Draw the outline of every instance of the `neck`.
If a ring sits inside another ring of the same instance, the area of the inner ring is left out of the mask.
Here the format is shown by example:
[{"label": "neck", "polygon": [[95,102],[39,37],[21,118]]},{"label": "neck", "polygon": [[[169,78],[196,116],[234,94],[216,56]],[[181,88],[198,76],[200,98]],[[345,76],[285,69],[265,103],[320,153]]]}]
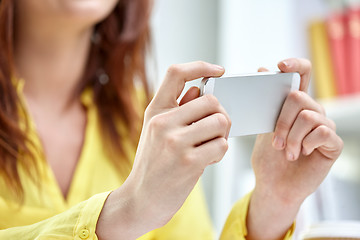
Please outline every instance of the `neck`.
[{"label": "neck", "polygon": [[66,109],[73,100],[73,95],[85,69],[90,48],[90,39],[92,32],[92,28],[83,29],[79,29],[53,24],[55,23],[21,22],[21,17],[16,26],[15,55],[17,71],[18,77],[25,79],[24,95],[32,101],[44,104],[50,104],[61,111]]}]

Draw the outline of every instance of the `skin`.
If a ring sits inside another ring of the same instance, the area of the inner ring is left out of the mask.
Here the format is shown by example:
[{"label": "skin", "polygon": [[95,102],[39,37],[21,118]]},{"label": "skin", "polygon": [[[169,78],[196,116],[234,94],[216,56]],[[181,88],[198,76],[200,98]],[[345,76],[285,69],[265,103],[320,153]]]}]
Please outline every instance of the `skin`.
[{"label": "skin", "polygon": [[90,47],[90,41],[93,25],[107,16],[116,4],[118,0],[109,0],[105,1],[97,0],[17,0],[15,8],[15,56],[17,75],[25,80],[24,93],[28,111],[35,123],[47,161],[53,172],[65,199],[69,189],[74,171],[80,155],[83,144],[86,122],[86,112],[79,99],[72,99],[73,93],[83,73]]},{"label": "skin", "polygon": [[[229,117],[216,98],[209,96],[198,97],[198,89],[194,88],[190,89],[178,105],[176,100],[184,87],[185,82],[202,77],[221,76],[224,72],[223,67],[201,62],[174,65],[170,67],[159,90],[146,110],[143,127],[133,169],[128,178],[123,185],[111,193],[105,203],[98,222],[96,232],[99,239],[136,239],[147,232],[166,224],[182,205],[207,166],[221,160],[228,148],[227,138],[231,123]],[[71,99],[72,94],[84,70],[90,44],[90,38],[94,25],[110,13],[117,1],[85,0],[18,0],[16,4],[16,29],[15,56],[18,75],[25,79],[24,95],[31,115],[35,122],[44,150],[46,158],[53,171],[65,198],[67,193],[82,146],[86,124],[86,111],[81,104],[79,99]],[[335,134],[334,124],[325,117],[321,107],[304,92],[308,84],[310,73],[309,63],[305,60],[293,59],[279,65],[280,71],[298,71],[302,74],[301,91],[289,96],[284,105],[274,134],[258,135],[252,158],[257,183],[251,200],[247,222],[249,235],[248,239],[263,239],[264,235],[271,239],[280,239],[291,225],[302,201],[318,187],[342,149],[342,140]],[[275,143],[273,135],[284,140],[280,147]]]}]

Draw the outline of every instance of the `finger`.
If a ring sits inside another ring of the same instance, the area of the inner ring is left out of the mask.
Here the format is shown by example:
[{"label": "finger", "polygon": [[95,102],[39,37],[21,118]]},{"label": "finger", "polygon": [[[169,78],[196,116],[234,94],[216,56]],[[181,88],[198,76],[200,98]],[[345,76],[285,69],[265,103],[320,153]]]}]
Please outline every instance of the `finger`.
[{"label": "finger", "polygon": [[267,68],[261,67],[258,69],[258,72],[268,72],[269,70]]},{"label": "finger", "polygon": [[308,110],[302,110],[298,115],[290,131],[286,141],[286,156],[289,161],[297,160],[300,154],[302,146],[303,139],[314,129],[321,125],[324,125],[331,128],[332,122],[324,116],[316,112]]},{"label": "finger", "polygon": [[198,97],[199,97],[200,93],[200,89],[197,87],[191,87],[186,93],[181,100],[179,104],[180,106],[183,105],[188,102]]},{"label": "finger", "polygon": [[289,93],[289,94],[285,101],[277,121],[275,128],[273,142],[273,146],[275,149],[282,150],[286,145],[286,140],[290,130],[295,120],[300,112],[304,109],[311,110],[319,113],[325,115],[324,111],[321,105],[314,100],[307,94],[304,92],[298,91],[294,91]]},{"label": "finger", "polygon": [[300,74],[301,78],[300,87],[300,91],[305,91],[306,93],[309,84],[311,73],[311,63],[310,61],[306,59],[296,58],[291,58],[282,61],[278,63],[278,68],[283,72],[297,72]]},{"label": "finger", "polygon": [[180,106],[177,110],[177,116],[175,121],[178,121],[178,124],[185,126],[189,125],[215,113],[219,113],[223,114],[226,118],[228,123],[228,130],[227,128],[226,138],[228,137],[231,125],[231,119],[226,111],[221,105],[215,96],[211,95],[205,95],[191,101],[184,105]]},{"label": "finger", "polygon": [[216,138],[212,140],[202,144],[198,146],[194,149],[194,156],[202,162],[203,166],[208,166],[208,165],[216,163],[220,161],[228,150],[228,143],[226,139],[224,138]]},{"label": "finger", "polygon": [[302,145],[303,151],[301,152],[305,155],[310,155],[316,149],[324,156],[329,159],[333,160],[337,159],[341,152],[343,148],[343,142],[341,138],[337,135],[336,135],[335,131],[328,127],[329,126],[321,125],[313,130],[303,141]]},{"label": "finger", "polygon": [[177,106],[177,102],[176,101],[180,95],[184,87],[185,82],[196,79],[206,77],[220,77],[224,72],[224,68],[220,66],[200,61],[188,63],[171,65],[168,70],[164,80],[153,100],[153,104],[160,108],[169,108]]},{"label": "finger", "polygon": [[186,138],[191,145],[196,146],[213,139],[219,137],[226,137],[229,128],[230,128],[229,123],[225,115],[220,113],[215,113],[192,124],[186,127]]},{"label": "finger", "polygon": [[197,98],[179,107],[176,111],[176,117],[174,117],[174,121],[183,126],[189,125],[215,113],[219,113],[223,114],[226,118],[229,124],[229,128],[227,134],[229,133],[231,124],[231,119],[226,111],[221,105],[215,96],[208,94],[210,95],[205,95]]}]

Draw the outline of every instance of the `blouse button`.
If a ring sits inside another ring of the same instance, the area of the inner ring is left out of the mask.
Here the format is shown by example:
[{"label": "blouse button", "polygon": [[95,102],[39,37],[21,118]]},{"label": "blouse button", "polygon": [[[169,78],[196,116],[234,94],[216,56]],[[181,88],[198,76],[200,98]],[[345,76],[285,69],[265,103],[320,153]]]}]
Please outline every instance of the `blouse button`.
[{"label": "blouse button", "polygon": [[82,229],[79,234],[79,237],[82,239],[87,239],[89,236],[89,230],[85,229]]}]

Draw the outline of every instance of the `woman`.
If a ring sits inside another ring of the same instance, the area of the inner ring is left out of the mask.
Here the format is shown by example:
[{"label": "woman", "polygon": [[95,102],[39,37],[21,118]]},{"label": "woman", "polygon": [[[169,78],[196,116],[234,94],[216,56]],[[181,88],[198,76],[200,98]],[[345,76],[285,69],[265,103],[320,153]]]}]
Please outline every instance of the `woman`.
[{"label": "woman", "polygon": [[[199,97],[197,88],[190,89],[178,105],[176,101],[186,82],[201,77],[220,76],[225,72],[222,67],[202,62],[171,65],[159,90],[145,111],[144,121],[137,149],[140,120],[148,95],[144,65],[148,36],[149,2],[145,0],[75,0],[0,0],[0,118],[1,122],[0,161],[1,170],[0,185],[0,239],[136,239],[212,239],[212,231],[200,186],[197,182],[205,167],[221,160],[227,149],[227,135],[231,124],[227,114],[215,98],[210,96]],[[301,59],[288,59],[279,64],[280,70],[286,72],[298,71],[302,77],[300,90],[289,95],[283,107],[274,133],[258,136],[252,159],[257,181],[254,191],[236,204],[224,226],[222,239],[264,239],[286,238],[291,235],[295,216],[303,200],[318,187],[342,149],[342,140],[336,135],[334,123],[326,118],[322,107],[305,93],[309,81],[310,63]]]}]

